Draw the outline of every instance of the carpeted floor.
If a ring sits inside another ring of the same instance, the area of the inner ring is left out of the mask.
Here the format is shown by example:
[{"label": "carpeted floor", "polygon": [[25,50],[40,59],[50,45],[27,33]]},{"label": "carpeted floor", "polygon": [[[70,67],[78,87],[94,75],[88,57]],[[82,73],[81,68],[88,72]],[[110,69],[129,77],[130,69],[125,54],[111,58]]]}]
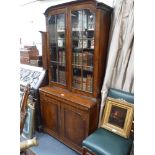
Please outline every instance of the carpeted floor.
[{"label": "carpeted floor", "polygon": [[48,134],[36,132],[35,135],[39,144],[38,146],[34,147],[31,148],[32,151],[37,155],[80,155],[65,145],[54,138],[48,135]]}]

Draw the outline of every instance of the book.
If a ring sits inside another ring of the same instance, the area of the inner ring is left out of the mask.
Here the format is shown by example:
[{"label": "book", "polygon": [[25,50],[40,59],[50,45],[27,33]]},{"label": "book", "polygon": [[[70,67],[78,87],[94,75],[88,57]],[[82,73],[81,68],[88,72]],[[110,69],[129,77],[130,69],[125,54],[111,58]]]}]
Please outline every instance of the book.
[{"label": "book", "polygon": [[78,58],[77,56],[78,63],[76,64],[81,65],[82,65],[83,61],[82,62],[82,57],[83,57],[82,53],[78,53]]},{"label": "book", "polygon": [[87,78],[85,77],[83,77],[83,84],[82,82],[83,87],[83,91],[86,91],[86,84]]},{"label": "book", "polygon": [[62,63],[65,64],[65,59],[66,61],[65,56],[65,51],[62,51]]},{"label": "book", "polygon": [[65,51],[63,50],[59,50],[59,55],[58,62],[63,66],[65,66]]},{"label": "book", "polygon": [[86,91],[92,92],[93,85],[93,81],[92,76],[88,74],[87,76],[86,83]]},{"label": "book", "polygon": [[62,51],[59,50],[59,63],[62,63]]},{"label": "book", "polygon": [[82,80],[81,76],[73,76],[73,87],[80,90],[82,89]]}]

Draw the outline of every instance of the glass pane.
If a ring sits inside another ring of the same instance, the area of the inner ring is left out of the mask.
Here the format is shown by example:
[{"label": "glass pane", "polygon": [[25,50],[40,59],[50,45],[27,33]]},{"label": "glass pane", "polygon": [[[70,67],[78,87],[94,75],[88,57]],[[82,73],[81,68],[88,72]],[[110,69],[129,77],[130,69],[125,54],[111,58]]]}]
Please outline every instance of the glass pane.
[{"label": "glass pane", "polygon": [[57,61],[57,45],[55,41],[55,44],[53,40],[53,43],[50,44],[50,50],[51,60],[53,61]]},{"label": "glass pane", "polygon": [[90,30],[94,30],[95,28],[95,13],[94,13],[89,10],[85,9],[84,11],[83,9],[83,23],[84,29]]},{"label": "glass pane", "polygon": [[65,31],[65,18],[64,14],[60,14],[56,16],[57,22],[57,29],[58,33],[60,31],[63,31],[61,32]]},{"label": "glass pane", "polygon": [[74,31],[76,30],[72,31],[72,38],[75,39],[82,39],[83,33],[82,31]]},{"label": "glass pane", "polygon": [[51,62],[51,71],[52,77],[52,81],[57,82],[58,82],[58,67],[57,63],[53,62]]},{"label": "glass pane", "polygon": [[94,31],[88,30],[84,33],[86,34],[86,38],[94,38]]},{"label": "glass pane", "polygon": [[82,90],[82,83],[81,72],[81,68],[76,66],[73,66],[73,87],[77,89]]},{"label": "glass pane", "polygon": [[72,42],[72,45],[73,49],[80,49],[78,50],[82,49],[82,46],[83,40],[81,39],[77,40],[73,40]]},{"label": "glass pane", "polygon": [[82,65],[82,50],[80,49],[75,49],[77,48],[73,49],[73,56],[72,54],[73,60],[73,64],[77,66],[78,65]]},{"label": "glass pane", "polygon": [[66,78],[65,75],[66,77],[65,71],[65,67],[60,64],[59,64],[58,77],[58,82],[62,84],[65,84],[66,82]]},{"label": "glass pane", "polygon": [[65,33],[62,31],[57,31],[58,33],[57,32],[58,38],[59,39],[64,39],[65,37]]},{"label": "glass pane", "polygon": [[50,16],[48,19],[48,27],[49,39],[51,43],[51,40],[55,40],[56,38],[56,17],[54,16]]},{"label": "glass pane", "polygon": [[82,11],[75,11],[71,13],[72,27],[72,31],[82,31],[83,30],[82,23]]},{"label": "glass pane", "polygon": [[48,28],[50,44],[49,47],[50,47],[51,65],[51,71],[52,81],[55,82],[65,85],[66,83],[66,58],[65,41],[65,15],[63,14],[57,14],[59,15],[54,15],[49,17],[48,19],[49,24]]},{"label": "glass pane", "polygon": [[65,46],[65,39],[59,39],[57,40],[58,42],[58,48],[63,48],[64,50]]},{"label": "glass pane", "polygon": [[65,18],[64,14],[59,14],[59,16],[58,14],[56,18],[57,20],[57,38],[60,39],[64,39],[65,37]]},{"label": "glass pane", "polygon": [[93,90],[93,76],[91,71],[83,70],[83,91],[92,92]]},{"label": "glass pane", "polygon": [[93,66],[94,46],[94,39],[95,19],[95,14],[89,10],[87,9],[83,10],[81,10],[72,12],[72,16],[71,20],[72,26],[72,55],[73,75],[73,82],[72,86],[73,88],[88,92],[93,92],[93,71],[94,67]]},{"label": "glass pane", "polygon": [[93,67],[93,55],[92,51],[86,51],[88,50],[84,51],[83,52],[82,59],[82,63],[83,67],[89,67],[87,66],[92,67]]},{"label": "glass pane", "polygon": [[59,58],[58,60],[59,64],[62,64],[60,65],[65,66],[66,61],[65,60],[65,52],[63,48],[59,48],[58,54],[58,58]]}]

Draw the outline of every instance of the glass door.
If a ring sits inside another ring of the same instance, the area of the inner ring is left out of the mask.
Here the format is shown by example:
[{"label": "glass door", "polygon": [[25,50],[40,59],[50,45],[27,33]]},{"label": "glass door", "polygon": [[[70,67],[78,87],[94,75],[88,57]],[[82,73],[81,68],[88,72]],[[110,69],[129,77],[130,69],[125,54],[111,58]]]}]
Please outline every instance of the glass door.
[{"label": "glass door", "polygon": [[94,69],[93,64],[94,50],[94,39],[95,19],[95,14],[89,10],[87,9],[82,9],[84,10],[72,11],[71,14],[71,19],[72,43],[72,70],[73,74],[72,87],[75,89],[81,90],[87,92],[93,92],[93,73]]},{"label": "glass door", "polygon": [[66,55],[65,38],[65,14],[56,14],[58,15],[53,15],[48,17],[48,26],[49,40],[50,58],[51,76],[51,81],[57,83],[64,85],[66,85]]}]

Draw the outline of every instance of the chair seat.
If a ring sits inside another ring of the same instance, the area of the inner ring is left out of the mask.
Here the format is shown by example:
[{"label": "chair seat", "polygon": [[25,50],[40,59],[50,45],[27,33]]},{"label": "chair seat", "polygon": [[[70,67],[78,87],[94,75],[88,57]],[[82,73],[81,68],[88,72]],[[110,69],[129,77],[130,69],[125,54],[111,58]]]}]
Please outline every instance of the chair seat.
[{"label": "chair seat", "polygon": [[98,128],[94,133],[89,136],[83,141],[82,146],[88,148],[90,150],[91,150],[98,155],[127,155],[131,147],[132,143],[132,139],[128,139],[121,137],[120,136],[113,133],[107,130],[102,128]]}]

